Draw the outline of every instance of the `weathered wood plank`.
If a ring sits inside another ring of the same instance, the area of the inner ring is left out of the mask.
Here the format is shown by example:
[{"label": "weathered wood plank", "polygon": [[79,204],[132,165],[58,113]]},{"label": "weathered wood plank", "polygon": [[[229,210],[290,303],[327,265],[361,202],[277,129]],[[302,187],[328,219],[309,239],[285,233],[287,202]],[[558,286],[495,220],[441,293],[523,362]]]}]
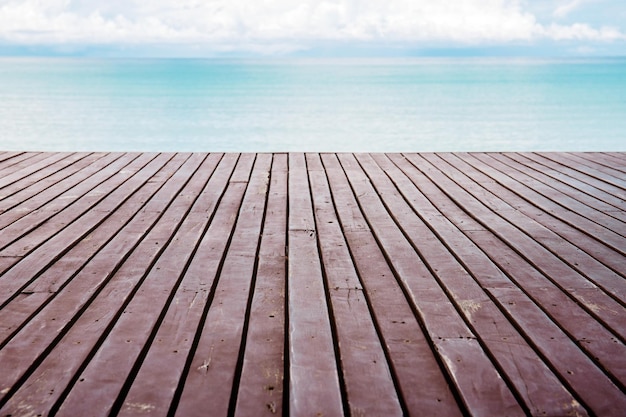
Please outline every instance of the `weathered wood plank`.
[{"label": "weathered wood plank", "polygon": [[68,177],[76,173],[80,169],[92,164],[99,159],[104,157],[105,153],[97,153],[87,154],[77,153],[63,160],[64,164],[56,164],[49,169],[40,171],[37,175],[31,175],[13,184],[9,187],[0,190],[0,214],[19,206],[29,199],[43,191],[53,187],[56,188],[58,183]]},{"label": "weathered wood plank", "polygon": [[[530,188],[523,185],[512,178],[505,175],[491,165],[484,163],[485,157],[480,155],[460,154],[459,156],[464,160],[488,175],[500,184],[519,195],[531,204],[585,233],[623,255],[626,255],[626,238],[609,229],[602,226],[573,211],[565,210],[560,206],[556,205]],[[480,167],[476,162],[480,162]],[[497,165],[496,161],[493,165]]]},{"label": "weathered wood plank", "polygon": [[[116,277],[122,281],[122,289],[132,284],[134,275],[142,276],[150,263],[143,264],[149,258],[145,251],[139,255],[142,263],[141,271],[133,271],[124,264],[118,272],[119,265],[126,258],[119,255],[134,248],[135,244],[132,237],[135,233],[137,239],[143,237],[143,230],[150,229],[150,224],[158,219],[158,213],[163,203],[156,199],[150,201],[145,208],[155,213],[153,217],[144,215],[136,216],[126,227],[130,234],[121,233],[108,243],[52,301],[33,319],[20,332],[0,353],[1,361],[10,360],[13,368],[11,374],[7,373],[4,383],[8,384],[21,373],[49,346],[53,346],[56,339],[63,336],[58,346],[45,357],[41,366],[36,369],[30,380],[35,383],[23,385],[11,404],[19,404],[21,398],[32,405],[45,409],[44,404],[49,406],[59,398],[68,382],[98,339],[109,324],[108,318],[116,315],[115,303],[122,303],[127,296],[125,292],[113,289]],[[183,170],[160,190],[160,194],[175,193],[188,179],[187,172]],[[161,251],[158,240],[144,240],[142,245],[151,251]],[[163,234],[164,218],[160,218],[158,226],[152,229],[149,236]],[[93,302],[83,315],[73,324],[74,316],[89,302]],[[167,235],[162,237],[161,244],[169,238],[171,224],[165,224]],[[129,263],[141,251],[137,248],[129,258]],[[38,394],[43,389],[50,393],[43,398]],[[11,351],[20,356],[18,360],[12,358]],[[63,334],[67,327],[72,326],[64,337]],[[180,207],[171,206],[168,210],[172,210]],[[45,329],[56,329],[51,333]],[[103,296],[94,300],[95,295]]]},{"label": "weathered wood plank", "polygon": [[[537,223],[530,222],[522,216],[516,215],[506,217],[540,243],[567,262],[569,266],[584,274],[586,278],[592,281],[614,296],[618,301],[626,299],[626,282],[619,277],[626,277],[626,257],[620,256],[612,250],[595,239],[552,216],[523,199],[516,194],[494,182],[484,181],[485,175],[469,164],[453,155],[438,155],[450,165],[455,167],[465,175],[455,175],[456,180],[463,185],[466,190],[477,197],[481,187],[490,191],[490,199],[502,200]],[[452,169],[448,169],[449,174],[456,171]],[[607,271],[606,266],[612,270]],[[543,229],[540,225],[549,230]],[[467,175],[467,179],[462,178]]]},{"label": "weathered wood plank", "polygon": [[[16,291],[20,290],[27,283],[29,279],[38,276],[41,271],[74,246],[82,238],[105,220],[112,212],[129,198],[153,175],[170,159],[172,155],[161,155],[143,162],[132,171],[133,175],[126,181],[116,184],[116,188],[108,193],[96,192],[95,203],[88,202],[87,207],[73,210],[71,214],[59,215],[58,223],[48,221],[44,227],[51,225],[47,230],[48,233],[54,233],[54,228],[63,230],[57,233],[4,274],[0,280],[0,290],[2,294],[0,305],[4,305]],[[75,216],[77,220],[71,223],[71,216]],[[56,251],[55,248],[61,248],[61,252]],[[36,238],[41,239],[40,235]]]},{"label": "weathered wood plank", "polygon": [[[216,195],[201,194],[205,199],[196,200],[193,206],[161,255],[151,268],[135,294],[130,300],[94,356],[82,371],[78,380],[60,407],[58,415],[107,415],[117,407],[117,400],[124,391],[130,372],[142,358],[145,351],[154,340],[156,328],[160,325],[163,316],[171,304],[177,302],[174,297],[189,264],[212,217],[211,214],[215,207],[211,202],[216,201],[221,193],[221,189]],[[83,401],[84,396],[95,389],[99,390],[100,396],[88,404]],[[226,188],[224,197],[228,202],[232,197],[237,202],[239,193],[236,188],[229,193],[230,188]],[[238,168],[248,170],[248,166],[238,164]],[[219,178],[221,186],[223,180]]]},{"label": "weathered wood plank", "polygon": [[[61,158],[56,162],[49,165],[35,172],[25,176],[0,189],[0,201],[5,199],[8,196],[20,191],[49,177],[63,170],[71,172],[74,169],[66,169],[84,158],[94,155],[89,153],[69,153],[65,158]],[[21,199],[16,200],[20,201]]]},{"label": "weathered wood plank", "polygon": [[[122,156],[109,154],[95,161],[91,161],[87,158],[87,165],[76,164],[70,175],[64,178],[57,183],[52,184],[48,187],[46,181],[37,182],[42,185],[39,187],[32,186],[24,189],[21,193],[26,194],[22,199],[19,195],[11,196],[2,201],[3,205],[6,210],[0,214],[0,229],[4,228],[12,223],[42,207],[47,204],[51,205],[52,210],[60,210],[63,206],[55,206],[54,199],[60,198],[64,199],[67,204],[71,204],[72,195],[68,193],[69,190],[90,176],[104,169],[115,160]],[[32,188],[34,193],[30,194]]]},{"label": "weathered wood plank", "polygon": [[330,318],[322,276],[322,267],[317,247],[316,234],[304,154],[289,154],[289,179],[288,196],[289,208],[288,231],[288,277],[287,281],[288,315],[289,383],[289,411],[291,415],[329,415],[338,416],[344,414],[342,397]]},{"label": "weathered wood plank", "polygon": [[[396,191],[389,180],[370,159],[359,155],[358,159],[377,189],[377,193],[385,200],[391,212],[396,213],[399,226],[403,228],[428,265],[452,299],[485,348],[493,357],[531,413],[539,415],[543,414],[578,413],[584,412],[576,400],[559,382],[557,378],[510,322],[507,309],[496,297],[490,297],[493,289],[515,289],[508,277],[499,269],[443,216],[432,216],[428,219],[419,217],[423,208],[429,211],[434,207],[418,191],[408,179],[382,155],[375,158],[381,166],[387,168],[387,175],[393,175],[395,186],[403,188]],[[405,199],[416,201],[412,206],[416,213],[411,213],[407,203],[403,200],[398,191],[402,192]],[[519,290],[517,294],[521,299],[526,297]],[[426,245],[421,243],[425,240],[434,242]]]},{"label": "weathered wood plank", "polygon": [[[622,226],[617,226],[618,229],[626,228],[626,214],[619,209],[619,203],[617,206],[606,203],[599,197],[585,193],[575,187],[560,181],[556,181],[551,177],[535,170],[516,160],[514,155],[491,155],[493,158],[518,171],[527,176],[522,179],[526,184],[530,184],[529,177],[544,184],[543,189],[550,189],[545,195],[551,194],[554,200],[571,210],[576,207],[568,202],[574,201],[576,206],[581,207],[588,212],[587,206],[592,209],[590,212],[591,218],[596,218],[598,223],[613,223],[617,220],[621,222]],[[608,225],[609,228],[613,228],[621,223],[615,223],[615,225]]]},{"label": "weathered wood plank", "polygon": [[623,223],[616,220],[611,220],[601,213],[574,201],[568,200],[572,207],[571,211],[565,204],[560,204],[545,196],[541,192],[543,187],[539,185],[526,185],[519,179],[514,178],[507,172],[511,169],[486,154],[474,154],[470,156],[491,169],[490,176],[505,186],[543,210],[556,216],[570,224],[579,228],[584,232],[603,240],[607,244],[612,244],[616,250],[623,250],[626,245],[626,238],[622,234],[621,226]]},{"label": "weathered wood plank", "polygon": [[621,200],[626,200],[626,191],[619,187],[610,184],[572,168],[571,165],[567,165],[568,160],[560,161],[558,155],[553,154],[549,157],[545,154],[542,155],[534,153],[529,156],[529,157],[541,164],[547,166],[576,179],[582,182],[590,185],[607,193],[612,195]]},{"label": "weathered wood plank", "polygon": [[[545,344],[538,348],[543,349],[552,347],[553,351],[548,355],[552,365],[561,369],[560,374],[572,387],[583,401],[585,405],[595,412],[600,411],[614,416],[622,406],[615,406],[626,400],[612,381],[602,374],[600,370],[567,338],[561,338],[561,343],[555,343],[548,337],[554,337],[553,333],[540,334],[541,329],[534,322],[532,326],[524,327],[524,332],[536,331],[534,342],[545,340]],[[438,185],[464,209],[471,213],[474,218],[482,219],[481,223],[499,237],[512,245],[518,253],[529,255],[528,245],[533,245],[532,241],[522,242],[524,241],[514,242],[521,236],[525,241],[524,235],[511,229],[506,233],[498,232],[498,226],[503,228],[509,223],[503,223],[498,216],[488,215],[488,213],[481,214],[481,204],[467,197],[466,192],[458,188],[436,168],[425,160],[414,155],[408,155],[414,166]],[[544,263],[546,255],[534,259],[533,266],[548,269],[556,260]],[[591,389],[588,382],[592,375],[596,384]],[[567,355],[560,355],[561,349],[567,349]],[[554,277],[560,273],[552,271]],[[577,371],[573,371],[573,367],[577,367]],[[614,400],[606,400],[610,396]],[[600,393],[606,391],[606,396]],[[559,363],[563,358],[567,359]],[[524,318],[523,313],[519,316]],[[603,385],[602,389],[598,385]]]},{"label": "weathered wood plank", "polygon": [[318,155],[307,154],[307,160],[318,242],[323,265],[325,282],[331,304],[333,320],[337,335],[340,357],[349,408],[352,414],[400,416],[403,412],[386,359],[383,349],[370,313],[370,308],[350,255],[342,230],[339,224],[325,174]]},{"label": "weathered wood plank", "polygon": [[563,164],[568,166],[584,174],[614,186],[622,190],[626,190],[626,180],[622,179],[623,175],[614,175],[616,172],[605,170],[602,166],[595,165],[587,160],[571,154],[555,153],[550,153],[540,152],[539,155]]},{"label": "weathered wood plank", "polygon": [[[481,203],[479,198],[475,198],[466,190],[461,188],[433,165],[427,162],[422,171],[441,186],[446,188],[446,193],[460,205],[477,217],[482,217],[484,225],[524,256],[532,265],[541,270],[562,288],[566,289],[584,305],[589,312],[602,320],[623,340],[626,333],[626,324],[621,318],[624,307],[616,300],[598,289],[596,285],[563,261],[560,256],[549,251],[531,236],[519,232],[524,226],[518,229],[506,220],[516,219],[514,223],[530,223],[528,218],[520,218],[518,210],[498,211],[499,216],[495,216]],[[430,156],[424,156],[421,160],[430,159]]]},{"label": "weathered wood plank", "polygon": [[[389,357],[390,369],[396,376],[399,391],[409,411],[422,412],[426,415],[455,416],[462,415],[452,390],[456,387],[450,387],[444,376],[443,371],[432,350],[429,340],[425,337],[419,321],[414,315],[402,289],[370,230],[336,156],[328,154],[322,155],[338,216],[342,225],[350,251],[373,309],[376,320]],[[365,225],[354,229],[353,224]]]},{"label": "weathered wood plank", "polygon": [[[165,315],[143,360],[136,376],[132,376],[132,382],[127,393],[122,390],[118,402],[121,406],[120,415],[133,415],[140,411],[152,415],[165,415],[175,406],[173,402],[184,374],[189,355],[193,348],[207,305],[213,298],[219,270],[224,258],[228,242],[237,218],[234,214],[239,210],[246,184],[236,184],[227,188],[198,247],[176,291]],[[238,171],[249,172],[249,165],[239,165]],[[202,394],[201,399],[205,401],[208,395]],[[216,200],[213,205],[219,204]]]},{"label": "weathered wood plank", "polygon": [[34,163],[42,159],[47,157],[46,153],[40,152],[27,152],[15,156],[3,161],[0,167],[0,176],[10,175],[24,168],[28,167],[29,164]]},{"label": "weathered wood plank", "polygon": [[626,169],[623,165],[615,167],[606,163],[601,154],[588,152],[569,152],[562,155],[566,157],[592,168],[608,174],[624,182],[624,178],[623,174],[626,173]]},{"label": "weathered wood plank", "polygon": [[440,415],[621,415],[626,406],[626,196],[626,157],[624,153],[583,153],[259,154],[147,154],[0,152],[0,415],[194,415],[208,412],[219,415]]},{"label": "weathered wood plank", "polygon": [[248,329],[241,373],[234,412],[236,416],[265,415],[282,415],[286,413],[283,406],[286,391],[284,385],[285,333],[286,255],[287,205],[287,154],[275,154],[273,159],[266,212],[262,235],[253,297],[250,309]]},{"label": "weathered wood plank", "polygon": [[[481,346],[476,336],[456,310],[445,291],[415,250],[402,234],[376,192],[352,155],[340,155],[340,159],[367,218],[390,262],[394,267],[422,320],[450,376],[457,386],[460,395],[472,414],[524,415],[524,411],[520,406],[499,372]],[[425,238],[422,244],[434,243],[431,239]],[[476,389],[477,384],[481,386],[480,390]]]},{"label": "weathered wood plank", "polygon": [[10,160],[16,157],[24,154],[26,152],[16,151],[5,151],[7,152],[2,152],[0,156],[0,169],[4,169],[5,166],[10,165]]},{"label": "weathered wood plank", "polygon": [[[144,232],[156,216],[145,212],[146,207],[142,207],[143,201],[150,200],[153,204],[148,204],[149,210],[154,206],[153,195],[185,161],[190,155],[178,154],[171,160],[147,183],[109,217],[61,258],[49,267],[32,282],[20,290],[23,297],[19,297],[3,307],[3,321],[0,330],[0,343],[8,336],[7,332],[17,328],[29,315],[33,313],[62,288],[66,285],[99,250],[118,234],[114,246],[117,251],[108,255],[117,260],[123,259],[124,249],[143,236]],[[191,173],[188,166],[177,173],[176,179],[187,180]],[[140,227],[134,227],[134,223],[128,224],[133,219]],[[28,295],[37,294],[36,300]],[[164,208],[164,204],[157,208]]]},{"label": "weathered wood plank", "polygon": [[603,211],[615,216],[615,212],[619,212],[626,202],[623,200],[598,188],[592,186],[582,181],[564,174],[554,169],[548,169],[548,166],[539,164],[536,160],[532,159],[533,155],[516,153],[504,153],[506,157],[516,162],[534,170],[535,175],[541,176],[544,182],[554,183],[552,180],[556,180],[571,187],[571,194],[576,198],[582,192],[590,197],[585,199],[596,208],[602,207]]},{"label": "weathered wood plank", "polygon": [[[106,284],[100,291],[97,297],[90,296],[89,291],[95,291],[82,283],[82,280],[73,280],[70,285],[77,285],[75,291],[66,290],[67,297],[75,297],[75,302],[69,299],[64,303],[57,303],[58,309],[57,314],[63,314],[68,305],[80,304],[91,300],[91,304],[72,326],[56,346],[45,358],[29,379],[33,384],[23,385],[21,390],[17,392],[14,403],[19,404],[20,396],[45,409],[45,403],[53,404],[66,395],[68,390],[77,378],[76,374],[90,357],[92,350],[98,347],[101,336],[105,334],[123,310],[138,287],[144,280],[149,270],[163,253],[179,226],[190,210],[192,204],[200,202],[204,210],[211,210],[211,201],[217,200],[229,177],[236,158],[225,158],[225,163],[221,164],[214,175],[211,175],[221,156],[211,154],[185,187],[170,204],[154,226],[118,269],[110,271],[105,267],[107,262],[120,261],[104,255],[102,260],[105,264],[93,264],[93,271],[87,268],[82,271],[86,278],[95,273],[103,275],[102,280],[107,280]],[[39,394],[44,387],[56,390],[43,397]],[[158,213],[158,207],[153,207],[146,211]],[[205,182],[211,177],[208,186]],[[32,335],[32,331],[24,334]],[[29,324],[32,329],[37,328]],[[47,308],[51,308],[52,302]]]},{"label": "weathered wood plank", "polygon": [[[255,162],[251,173],[241,170],[233,177],[238,178],[237,182],[231,181],[231,187],[245,187],[245,195],[239,209],[235,229],[217,281],[214,285],[210,306],[203,325],[200,329],[196,348],[192,353],[189,372],[181,383],[182,391],[176,410],[178,416],[200,416],[205,414],[206,407],[218,415],[232,414],[235,403],[240,369],[239,359],[241,355],[244,331],[247,327],[247,310],[250,304],[251,290],[254,286],[257,264],[258,250],[262,229],[268,186],[267,182],[271,168],[271,155],[259,154]],[[206,246],[217,247],[223,240],[224,233],[212,233]]]},{"label": "weathered wood plank", "polygon": [[[460,259],[465,259],[464,264],[469,265],[477,278],[483,281],[482,286],[492,293],[503,309],[508,310],[512,318],[524,322],[531,316],[536,317],[532,327],[520,324],[526,335],[543,338],[542,343],[550,349],[543,356],[550,358],[559,356],[557,350],[567,346],[572,350],[582,349],[588,352],[589,356],[601,361],[617,378],[621,378],[619,369],[624,367],[624,346],[599,323],[576,303],[520,257],[517,253],[507,246],[489,231],[469,231],[464,232],[478,247],[472,250],[471,243],[456,244],[452,246]],[[458,226],[463,224],[463,218],[469,216],[458,207],[438,205],[447,197],[439,190],[426,184],[423,176],[403,159],[394,158],[394,160],[412,180],[419,180],[421,190],[425,192],[431,202],[441,208],[443,213],[450,221]],[[529,297],[535,300],[537,307],[529,304],[523,294],[510,285],[506,286],[492,281],[490,272],[484,268],[489,266],[490,262],[480,261],[482,250],[507,274],[511,281],[521,288]],[[574,347],[560,329],[549,321],[555,319],[560,327],[566,330],[579,343],[579,347]],[[506,289],[510,304],[500,301],[499,290]],[[421,210],[423,204],[430,204],[423,200],[414,199],[413,204],[417,210]],[[522,302],[527,310],[517,315],[514,306]],[[436,227],[442,239],[447,241],[442,227]],[[538,306],[551,316],[544,317],[538,310]],[[566,374],[569,363],[565,362],[561,371]],[[563,338],[563,344],[555,345],[557,338]],[[438,221],[448,222],[434,217]],[[538,332],[539,327],[545,329]],[[557,402],[562,405],[567,402]]]},{"label": "weathered wood plank", "polygon": [[595,158],[599,157],[603,157],[606,162],[610,166],[616,169],[626,172],[626,167],[624,167],[624,157],[623,153],[615,152],[598,152],[591,155]]},{"label": "weathered wood plank", "polygon": [[564,187],[559,187],[557,182],[546,180],[544,174],[532,174],[531,170],[527,169],[522,165],[508,159],[498,154],[489,153],[483,161],[497,168],[501,171],[509,171],[508,176],[513,177],[518,181],[542,195],[554,203],[559,205],[564,209],[573,211],[598,224],[623,236],[626,234],[621,230],[626,230],[626,224],[620,219],[614,217],[620,213],[611,214],[603,212],[610,210],[611,206],[604,204],[596,199],[592,201],[596,204],[590,205],[590,199],[585,197],[583,193],[572,193]]},{"label": "weathered wood plank", "polygon": [[18,181],[30,176],[36,176],[40,171],[44,171],[51,166],[67,158],[72,154],[69,153],[44,153],[42,159],[33,162],[33,158],[27,162],[31,162],[21,170],[12,170],[11,173],[4,175],[0,172],[0,189],[3,189]]},{"label": "weathered wood plank", "polygon": [[[113,189],[121,184],[153,159],[155,155],[140,156],[136,155],[125,155],[95,173],[91,173],[85,180],[55,198],[38,210],[34,210],[7,226],[3,230],[3,245],[0,253],[14,255],[24,255],[38,244],[47,239],[65,225],[78,217],[109,194]],[[51,218],[63,220],[55,222],[50,220]],[[69,214],[71,209],[71,215],[65,216],[58,213]],[[36,229],[36,233],[28,233]],[[17,239],[23,239],[18,244]],[[10,243],[11,247],[7,248]]]}]

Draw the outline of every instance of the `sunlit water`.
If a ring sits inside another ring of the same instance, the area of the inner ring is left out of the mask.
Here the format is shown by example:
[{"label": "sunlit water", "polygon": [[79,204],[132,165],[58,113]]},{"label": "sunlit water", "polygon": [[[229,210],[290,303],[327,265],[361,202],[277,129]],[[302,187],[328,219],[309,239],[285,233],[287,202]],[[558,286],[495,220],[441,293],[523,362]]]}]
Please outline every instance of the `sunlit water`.
[{"label": "sunlit water", "polygon": [[251,60],[123,60],[0,58],[0,150],[118,150],[163,151],[448,151],[599,150],[626,151],[626,59],[558,60],[455,59]]}]

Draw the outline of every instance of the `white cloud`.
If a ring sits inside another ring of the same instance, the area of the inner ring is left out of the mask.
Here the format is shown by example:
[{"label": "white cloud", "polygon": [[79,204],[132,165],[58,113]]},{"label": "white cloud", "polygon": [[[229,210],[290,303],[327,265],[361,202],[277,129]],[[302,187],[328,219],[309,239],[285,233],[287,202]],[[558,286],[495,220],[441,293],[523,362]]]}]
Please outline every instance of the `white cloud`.
[{"label": "white cloud", "polygon": [[610,27],[603,27],[599,29],[595,29],[585,24],[574,24],[566,26],[556,24],[553,24],[543,29],[544,35],[548,38],[559,41],[562,40],[579,40],[602,41],[610,41],[625,40],[626,36],[617,29]]},{"label": "white cloud", "polygon": [[585,3],[588,3],[588,0],[570,0],[565,2],[560,5],[554,10],[553,15],[558,18],[563,18],[565,17],[577,9]]},{"label": "white cloud", "polygon": [[[264,46],[274,50],[296,49],[312,41],[335,41],[440,42],[467,45],[544,39],[609,41],[626,39],[624,34],[615,28],[594,28],[585,24],[559,25],[538,23],[534,15],[525,11],[523,0],[459,0],[452,2],[425,0],[302,0],[153,0],[149,2],[137,0],[107,0],[0,0],[0,41],[7,43],[34,44],[201,44],[216,48],[236,49],[246,45],[252,48]],[[554,12],[554,16],[565,16],[586,0],[573,0],[563,4]]]}]

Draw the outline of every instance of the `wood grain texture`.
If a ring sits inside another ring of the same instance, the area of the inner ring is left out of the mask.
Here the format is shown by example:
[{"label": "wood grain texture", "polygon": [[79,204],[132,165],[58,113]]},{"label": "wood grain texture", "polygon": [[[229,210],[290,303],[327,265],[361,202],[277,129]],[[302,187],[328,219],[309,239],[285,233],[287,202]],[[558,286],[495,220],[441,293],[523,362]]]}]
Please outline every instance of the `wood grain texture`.
[{"label": "wood grain texture", "polygon": [[299,416],[462,415],[621,416],[626,408],[626,157],[625,153],[409,153],[405,154],[261,153],[78,153],[0,152],[0,416],[150,415]]}]

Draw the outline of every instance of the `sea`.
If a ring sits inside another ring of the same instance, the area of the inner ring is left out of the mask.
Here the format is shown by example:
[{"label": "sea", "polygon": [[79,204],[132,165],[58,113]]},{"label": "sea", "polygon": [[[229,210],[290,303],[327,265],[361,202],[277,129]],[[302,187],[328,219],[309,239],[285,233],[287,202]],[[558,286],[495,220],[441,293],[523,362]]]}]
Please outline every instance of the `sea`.
[{"label": "sea", "polygon": [[626,58],[565,58],[266,58],[250,59],[128,59],[60,58],[0,58],[0,150],[55,151],[192,151],[281,152],[285,151],[344,152],[519,151],[626,151]]}]

